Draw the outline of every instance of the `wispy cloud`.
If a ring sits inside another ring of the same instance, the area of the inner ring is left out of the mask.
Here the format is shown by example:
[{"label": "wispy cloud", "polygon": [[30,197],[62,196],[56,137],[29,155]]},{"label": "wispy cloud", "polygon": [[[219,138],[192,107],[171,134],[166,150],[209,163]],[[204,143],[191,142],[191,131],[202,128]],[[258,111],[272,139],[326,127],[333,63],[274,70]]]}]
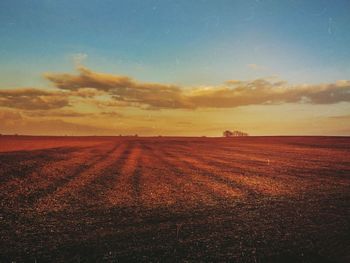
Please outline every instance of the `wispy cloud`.
[{"label": "wispy cloud", "polygon": [[100,115],[110,117],[116,118],[115,117],[119,118],[123,117],[123,114],[122,114],[118,112],[112,111],[109,111],[105,112],[100,112]]},{"label": "wispy cloud", "polygon": [[65,110],[61,109],[59,110],[40,110],[30,111],[26,111],[22,112],[27,116],[32,117],[66,117],[70,118],[81,117],[88,117],[96,115],[94,114],[88,113],[84,113],[71,110]]},{"label": "wispy cloud", "polygon": [[248,64],[247,67],[250,69],[257,70],[261,71],[259,70],[265,70],[265,67],[262,66],[257,64]]},{"label": "wispy cloud", "polygon": [[342,115],[334,116],[329,116],[328,118],[333,120],[337,120],[350,121],[350,114],[346,115]]},{"label": "wispy cloud", "polygon": [[0,116],[1,130],[10,133],[33,134],[44,135],[74,135],[78,134],[83,135],[96,135],[94,134],[105,135],[116,134],[116,129],[105,127],[101,127],[94,125],[82,124],[70,122],[64,120],[53,118],[55,119],[38,119],[28,118],[17,112],[6,110],[0,112]]},{"label": "wispy cloud", "polygon": [[74,63],[78,66],[81,65],[82,62],[88,58],[88,55],[85,53],[75,53],[77,54],[73,54],[72,58],[73,58]]}]

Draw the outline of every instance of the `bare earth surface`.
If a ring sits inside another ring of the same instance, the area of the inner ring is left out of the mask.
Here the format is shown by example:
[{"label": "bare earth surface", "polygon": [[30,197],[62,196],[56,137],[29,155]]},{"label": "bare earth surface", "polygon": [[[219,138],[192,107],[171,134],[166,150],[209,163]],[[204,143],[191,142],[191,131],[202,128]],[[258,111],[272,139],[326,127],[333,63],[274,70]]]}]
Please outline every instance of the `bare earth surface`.
[{"label": "bare earth surface", "polygon": [[87,137],[44,137],[0,136],[0,262],[113,262],[146,261],[187,262],[210,261],[251,262],[350,262],[350,137],[257,137],[235,138],[165,138]]}]

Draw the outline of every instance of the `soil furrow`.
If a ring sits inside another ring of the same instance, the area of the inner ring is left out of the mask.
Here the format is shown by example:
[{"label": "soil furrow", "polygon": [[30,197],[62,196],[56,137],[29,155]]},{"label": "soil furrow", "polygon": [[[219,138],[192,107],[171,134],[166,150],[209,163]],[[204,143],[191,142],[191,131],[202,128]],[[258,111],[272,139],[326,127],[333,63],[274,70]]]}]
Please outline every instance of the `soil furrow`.
[{"label": "soil furrow", "polygon": [[134,189],[133,180],[138,163],[138,159],[140,158],[141,150],[138,144],[133,144],[128,148],[130,149],[127,153],[126,161],[120,171],[120,175],[116,179],[113,185],[111,190],[109,190],[106,194],[107,201],[110,205],[115,206],[130,206],[134,205],[137,201],[135,193],[137,191]]},{"label": "soil furrow", "polygon": [[84,198],[86,201],[86,205],[93,206],[105,207],[105,203],[104,201],[108,192],[112,190],[112,187],[114,183],[120,175],[121,170],[125,163],[130,152],[130,143],[125,143],[117,154],[114,154],[113,157],[115,160],[111,165],[100,171],[98,176],[94,178],[91,182],[84,187],[78,191],[77,195],[80,199]]},{"label": "soil furrow", "polygon": [[36,208],[40,210],[60,209],[67,206],[72,200],[78,191],[92,180],[100,170],[104,168],[109,165],[110,161],[110,156],[115,152],[121,151],[123,144],[116,144],[102,154],[97,156],[97,158],[85,168],[79,168],[72,174],[67,178],[62,179],[59,183],[58,187],[52,187],[52,191],[45,194],[42,198],[38,200],[36,204]]},{"label": "soil furrow", "polygon": [[[222,201],[222,198],[214,194],[213,191],[192,180],[190,176],[187,176],[169,161],[165,159],[163,151],[158,148],[151,147],[148,145],[143,146],[147,149],[146,155],[148,156],[150,169],[153,168],[153,172],[158,175],[153,177],[146,183],[148,184],[154,185],[153,196],[151,197],[154,203],[156,198],[158,204],[165,205],[165,204],[172,205],[189,205],[196,204],[202,205],[207,202]],[[164,193],[164,189],[168,189],[168,192]],[[211,197],[211,200],[203,201]]]},{"label": "soil furrow", "polygon": [[168,164],[171,168],[176,170],[180,174],[185,175],[186,179],[190,179],[191,183],[195,184],[199,187],[204,190],[215,200],[222,201],[226,199],[236,198],[242,194],[237,188],[235,189],[231,186],[228,187],[228,185],[224,183],[217,181],[216,182],[206,174],[202,173],[198,170],[194,170],[190,168],[186,163],[181,160],[182,156],[180,155],[172,155],[169,151],[163,150],[163,160],[168,162]]}]

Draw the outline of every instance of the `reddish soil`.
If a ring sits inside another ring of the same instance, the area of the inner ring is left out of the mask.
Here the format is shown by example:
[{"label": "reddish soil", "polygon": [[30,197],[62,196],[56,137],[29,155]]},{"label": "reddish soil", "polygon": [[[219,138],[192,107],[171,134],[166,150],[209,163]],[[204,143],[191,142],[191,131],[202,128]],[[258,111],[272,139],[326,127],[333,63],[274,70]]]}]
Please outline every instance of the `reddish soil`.
[{"label": "reddish soil", "polygon": [[0,262],[88,262],[171,261],[296,262],[350,262],[350,137],[253,137],[231,138],[173,138],[89,137],[48,137],[0,136]]}]

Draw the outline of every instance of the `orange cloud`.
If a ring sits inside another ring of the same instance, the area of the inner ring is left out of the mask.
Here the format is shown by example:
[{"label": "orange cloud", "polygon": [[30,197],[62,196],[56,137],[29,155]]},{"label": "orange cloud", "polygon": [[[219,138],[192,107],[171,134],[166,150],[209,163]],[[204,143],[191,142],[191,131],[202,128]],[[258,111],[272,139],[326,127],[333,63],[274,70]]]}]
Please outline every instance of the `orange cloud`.
[{"label": "orange cloud", "polygon": [[65,94],[61,92],[51,92],[38,89],[30,88],[21,88],[19,89],[12,89],[0,90],[0,106],[4,107],[21,109],[30,110],[41,110],[63,108],[61,107],[69,106],[69,101]]},{"label": "orange cloud", "polygon": [[254,105],[265,105],[272,104],[293,103],[326,104],[331,104],[345,101],[350,102],[350,84],[345,85],[335,84],[310,85],[288,86],[283,82],[274,83],[261,79],[241,84],[237,84],[234,88],[228,87],[201,89],[194,91],[189,100],[198,107],[230,108],[239,106]]},{"label": "orange cloud", "polygon": [[95,89],[99,91],[103,91],[110,95],[115,100],[125,102],[129,105],[135,106],[140,105],[146,105],[152,108],[192,108],[193,106],[187,102],[187,98],[183,95],[183,91],[179,86],[154,83],[146,83],[138,82],[128,77],[94,72],[84,67],[80,67],[78,68],[80,75],[46,73],[45,77],[54,84],[57,88],[65,90],[76,91],[84,88]]},{"label": "orange cloud", "polygon": [[[131,107],[143,109],[186,109],[209,108],[232,108],[251,105],[273,105],[287,103],[320,104],[330,104],[350,101],[350,81],[345,80],[334,83],[314,85],[291,85],[283,81],[274,81],[270,79],[259,79],[251,81],[230,80],[219,86],[188,88],[175,85],[141,82],[126,76],[98,73],[92,71],[84,67],[78,67],[79,74],[64,74],[48,73],[44,76],[53,84],[55,89],[47,90],[31,88],[24,88],[0,90],[0,107],[12,108],[30,111],[49,110],[57,110],[61,113],[51,111],[52,117],[64,117],[83,116],[78,113],[63,111],[64,107],[77,105],[79,103],[89,104],[99,108],[104,112],[109,112],[108,108],[119,107]],[[50,116],[50,112],[44,113],[37,114]]]},{"label": "orange cloud", "polygon": [[47,79],[53,83],[56,88],[74,92],[84,89],[102,91],[109,95],[111,99],[129,106],[152,109],[184,109],[207,108],[232,108],[240,106],[291,103],[330,104],[346,101],[350,101],[350,81],[343,81],[329,84],[311,85],[302,85],[292,86],[283,81],[274,82],[267,79],[259,79],[252,81],[229,80],[222,86],[192,88],[190,89],[178,86],[155,83],[147,83],[139,82],[129,77],[123,76],[99,73],[94,72],[84,67],[78,67],[79,75],[67,74],[58,74],[50,73],[45,75]]}]

